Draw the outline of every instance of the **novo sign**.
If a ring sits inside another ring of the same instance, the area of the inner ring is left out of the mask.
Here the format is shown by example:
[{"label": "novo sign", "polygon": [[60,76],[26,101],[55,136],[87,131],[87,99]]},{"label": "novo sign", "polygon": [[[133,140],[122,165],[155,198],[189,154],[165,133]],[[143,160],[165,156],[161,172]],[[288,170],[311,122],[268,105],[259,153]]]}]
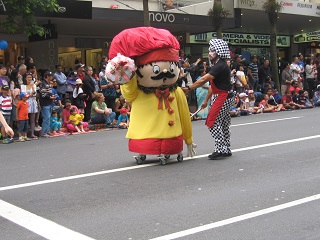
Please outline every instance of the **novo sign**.
[{"label": "novo sign", "polygon": [[[239,46],[243,45],[250,46],[266,46],[266,47],[270,46],[270,35],[258,34],[254,34],[234,33],[223,33],[223,34],[222,38],[229,43],[233,45]],[[210,39],[215,38],[217,38],[217,34],[214,32],[210,32],[212,33],[203,33],[195,35],[191,35],[190,38],[190,43],[208,43]],[[290,37],[288,36],[277,36],[276,42],[278,47],[290,47]]]},{"label": "novo sign", "polygon": [[157,13],[151,12],[149,14],[149,20],[153,22],[157,22],[170,23],[174,23],[176,19],[175,18],[174,14],[158,12]]}]

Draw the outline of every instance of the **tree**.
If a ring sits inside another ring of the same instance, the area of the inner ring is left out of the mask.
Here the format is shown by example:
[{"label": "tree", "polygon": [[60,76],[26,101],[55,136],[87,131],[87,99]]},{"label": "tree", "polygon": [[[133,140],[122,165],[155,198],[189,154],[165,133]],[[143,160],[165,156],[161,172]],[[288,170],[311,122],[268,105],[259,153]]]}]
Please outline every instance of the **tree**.
[{"label": "tree", "polygon": [[221,39],[222,37],[222,28],[223,20],[228,17],[229,13],[229,11],[223,8],[222,5],[221,0],[214,0],[213,5],[213,7],[209,9],[208,15],[211,20],[212,25],[217,33],[217,37]]},{"label": "tree", "polygon": [[149,27],[150,25],[149,15],[149,11],[148,0],[143,0],[143,4],[144,20],[144,26]]},{"label": "tree", "polygon": [[278,14],[282,9],[282,5],[275,0],[267,0],[263,5],[263,9],[268,15],[268,19],[271,27],[270,32],[270,59],[272,71],[272,78],[276,85],[279,91],[280,91],[280,87],[278,69],[276,40],[277,32],[277,28]]},{"label": "tree", "polygon": [[[28,37],[33,34],[37,34],[42,36],[44,34],[44,30],[41,26],[37,24],[35,17],[35,12],[57,12],[59,6],[56,0],[3,0],[3,11],[5,9],[6,19],[0,22],[0,26],[6,31],[10,33],[14,33],[18,31],[21,26]],[[22,25],[18,21],[18,17],[22,17]]]}]

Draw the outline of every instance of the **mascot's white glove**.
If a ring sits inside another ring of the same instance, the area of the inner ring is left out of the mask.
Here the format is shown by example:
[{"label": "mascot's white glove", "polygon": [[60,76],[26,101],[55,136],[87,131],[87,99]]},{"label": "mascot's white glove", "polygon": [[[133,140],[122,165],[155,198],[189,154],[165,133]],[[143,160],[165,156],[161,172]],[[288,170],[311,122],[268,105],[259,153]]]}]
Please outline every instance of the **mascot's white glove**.
[{"label": "mascot's white glove", "polygon": [[118,52],[117,56],[110,60],[109,61],[106,67],[105,74],[107,79],[116,84],[122,84],[126,83],[130,81],[133,73],[136,69],[136,67],[133,59],[130,58],[122,55]]},{"label": "mascot's white glove", "polygon": [[194,143],[190,143],[192,144],[187,145],[187,157],[191,157],[195,156],[196,152],[195,153],[195,148],[198,146]]}]

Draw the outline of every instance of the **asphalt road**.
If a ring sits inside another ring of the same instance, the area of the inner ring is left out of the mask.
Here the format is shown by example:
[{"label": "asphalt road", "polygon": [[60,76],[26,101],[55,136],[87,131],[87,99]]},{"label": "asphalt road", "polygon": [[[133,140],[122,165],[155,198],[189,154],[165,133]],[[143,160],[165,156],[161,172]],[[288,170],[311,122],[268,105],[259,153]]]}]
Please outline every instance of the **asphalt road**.
[{"label": "asphalt road", "polygon": [[287,240],[320,239],[320,157],[319,153],[320,129],[320,108],[307,110],[291,111],[242,117],[232,119],[232,142],[233,156],[221,161],[209,161],[206,156],[213,151],[213,141],[203,121],[193,122],[194,140],[198,144],[197,155],[192,159],[187,158],[182,162],[177,162],[174,155],[167,165],[161,166],[155,156],[147,156],[146,164],[136,165],[133,154],[127,151],[126,130],[113,130],[87,134],[52,138],[0,146],[0,240],[38,240],[42,239],[75,240],[97,239],[102,240],[191,239],[203,240],[210,239],[220,240],[239,239]]}]

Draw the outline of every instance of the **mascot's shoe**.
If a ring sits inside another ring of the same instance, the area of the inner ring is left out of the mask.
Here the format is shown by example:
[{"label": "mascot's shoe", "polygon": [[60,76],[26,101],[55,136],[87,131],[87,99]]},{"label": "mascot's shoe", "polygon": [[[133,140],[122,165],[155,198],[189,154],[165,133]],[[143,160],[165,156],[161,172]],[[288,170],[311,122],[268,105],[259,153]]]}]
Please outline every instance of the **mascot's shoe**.
[{"label": "mascot's shoe", "polygon": [[225,153],[213,152],[212,154],[208,155],[208,159],[211,160],[220,160],[230,156],[232,156],[232,155],[231,151],[230,153]]}]

